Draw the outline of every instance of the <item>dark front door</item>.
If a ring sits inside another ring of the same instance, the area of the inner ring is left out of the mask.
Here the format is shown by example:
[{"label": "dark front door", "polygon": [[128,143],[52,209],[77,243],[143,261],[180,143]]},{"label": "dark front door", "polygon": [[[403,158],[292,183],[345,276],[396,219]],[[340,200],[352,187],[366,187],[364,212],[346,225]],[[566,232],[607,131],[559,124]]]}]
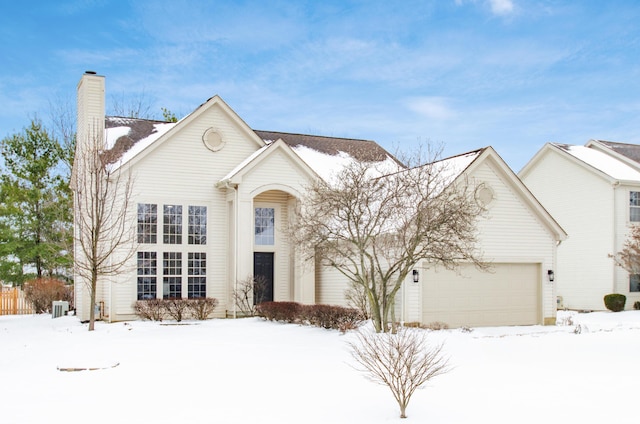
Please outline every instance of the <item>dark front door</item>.
[{"label": "dark front door", "polygon": [[274,252],[254,252],[254,304],[256,304],[267,301],[273,301],[274,273]]}]

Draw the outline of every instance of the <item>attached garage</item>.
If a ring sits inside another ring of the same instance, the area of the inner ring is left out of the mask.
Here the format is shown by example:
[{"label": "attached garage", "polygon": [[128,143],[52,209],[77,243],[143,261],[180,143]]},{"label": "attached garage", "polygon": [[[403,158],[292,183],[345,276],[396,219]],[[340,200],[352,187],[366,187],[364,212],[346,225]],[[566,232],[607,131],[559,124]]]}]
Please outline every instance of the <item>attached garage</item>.
[{"label": "attached garage", "polygon": [[424,271],[423,300],[423,313],[422,322],[427,323],[439,321],[447,324],[451,327],[470,326],[529,325],[542,323],[541,319],[540,270],[542,266],[538,263],[493,263],[490,271],[482,272],[471,266],[462,266],[458,273],[443,269]]}]

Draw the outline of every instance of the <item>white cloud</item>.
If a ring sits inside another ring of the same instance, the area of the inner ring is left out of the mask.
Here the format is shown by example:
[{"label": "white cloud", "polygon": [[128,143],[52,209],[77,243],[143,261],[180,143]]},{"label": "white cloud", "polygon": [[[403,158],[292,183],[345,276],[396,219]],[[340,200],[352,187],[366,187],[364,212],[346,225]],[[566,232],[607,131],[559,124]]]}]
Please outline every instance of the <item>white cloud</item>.
[{"label": "white cloud", "polygon": [[492,12],[497,15],[501,15],[502,16],[507,15],[513,12],[514,6],[512,0],[489,0]]},{"label": "white cloud", "polygon": [[434,120],[447,120],[455,117],[456,113],[448,104],[448,99],[441,97],[420,97],[408,100],[407,105],[409,109],[426,118]]}]

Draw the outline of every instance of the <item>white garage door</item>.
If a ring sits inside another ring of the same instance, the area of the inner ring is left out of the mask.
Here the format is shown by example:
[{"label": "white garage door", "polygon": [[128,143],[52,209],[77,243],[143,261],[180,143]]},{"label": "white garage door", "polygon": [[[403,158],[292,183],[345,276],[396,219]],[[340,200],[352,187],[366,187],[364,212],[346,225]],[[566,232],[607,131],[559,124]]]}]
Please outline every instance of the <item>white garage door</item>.
[{"label": "white garage door", "polygon": [[451,327],[472,326],[526,325],[540,324],[539,264],[493,264],[490,272],[480,272],[472,266],[466,266],[461,269],[461,275],[445,270],[428,270],[423,273],[425,277],[423,289],[423,323],[444,322]]}]

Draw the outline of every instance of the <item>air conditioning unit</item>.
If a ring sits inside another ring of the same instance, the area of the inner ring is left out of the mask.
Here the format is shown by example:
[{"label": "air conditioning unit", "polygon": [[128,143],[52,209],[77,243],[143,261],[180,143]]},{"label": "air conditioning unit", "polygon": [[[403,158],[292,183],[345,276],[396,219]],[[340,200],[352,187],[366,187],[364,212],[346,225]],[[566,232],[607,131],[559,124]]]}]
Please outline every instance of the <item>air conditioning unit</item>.
[{"label": "air conditioning unit", "polygon": [[53,301],[52,306],[52,318],[57,318],[63,316],[67,314],[69,310],[69,302],[67,301]]},{"label": "air conditioning unit", "polygon": [[563,300],[562,296],[557,296],[557,310],[563,310],[564,308]]}]

